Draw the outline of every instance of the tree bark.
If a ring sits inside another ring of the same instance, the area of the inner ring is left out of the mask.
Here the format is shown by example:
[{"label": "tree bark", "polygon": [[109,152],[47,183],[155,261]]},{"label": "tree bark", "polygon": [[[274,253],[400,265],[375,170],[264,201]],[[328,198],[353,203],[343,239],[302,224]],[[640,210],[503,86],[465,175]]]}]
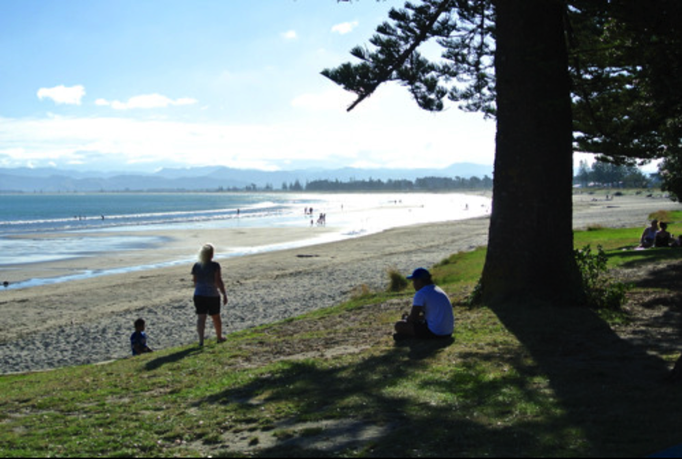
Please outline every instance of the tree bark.
[{"label": "tree bark", "polygon": [[481,299],[487,304],[527,301],[533,299],[565,303],[580,301],[582,296],[582,283],[573,252],[572,203],[572,121],[569,77],[562,2],[543,0],[496,0],[496,32],[497,126],[495,170],[493,188],[493,201],[487,257],[481,280]]}]

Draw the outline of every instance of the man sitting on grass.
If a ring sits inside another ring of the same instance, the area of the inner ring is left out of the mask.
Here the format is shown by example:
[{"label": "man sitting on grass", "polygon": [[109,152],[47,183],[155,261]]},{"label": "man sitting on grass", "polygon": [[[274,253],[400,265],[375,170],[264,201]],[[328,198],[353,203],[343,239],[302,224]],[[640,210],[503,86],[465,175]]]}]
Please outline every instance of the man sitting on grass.
[{"label": "man sitting on grass", "polygon": [[412,280],[416,293],[413,300],[413,305],[409,315],[404,315],[402,320],[395,324],[394,340],[399,340],[409,338],[427,339],[450,338],[454,330],[454,317],[452,305],[446,293],[434,284],[430,272],[423,268],[418,268],[407,279]]}]

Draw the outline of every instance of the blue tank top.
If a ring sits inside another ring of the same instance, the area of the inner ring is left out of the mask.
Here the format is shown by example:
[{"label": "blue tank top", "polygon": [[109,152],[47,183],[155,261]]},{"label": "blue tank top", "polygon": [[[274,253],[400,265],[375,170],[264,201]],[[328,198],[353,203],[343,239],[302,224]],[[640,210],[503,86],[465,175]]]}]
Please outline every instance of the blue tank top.
[{"label": "blue tank top", "polygon": [[216,273],[221,270],[219,263],[212,261],[204,265],[198,262],[193,266],[191,274],[195,276],[197,281],[194,296],[220,297],[220,293],[215,283]]}]

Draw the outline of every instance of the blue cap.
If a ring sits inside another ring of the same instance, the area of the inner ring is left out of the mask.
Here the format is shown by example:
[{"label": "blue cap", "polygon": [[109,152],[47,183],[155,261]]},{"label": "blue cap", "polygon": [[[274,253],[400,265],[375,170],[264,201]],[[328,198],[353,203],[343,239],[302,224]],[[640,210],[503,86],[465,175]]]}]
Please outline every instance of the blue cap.
[{"label": "blue cap", "polygon": [[427,269],[423,268],[417,268],[411,275],[406,278],[409,280],[419,279],[422,280],[427,280],[431,278],[431,274],[430,273]]}]

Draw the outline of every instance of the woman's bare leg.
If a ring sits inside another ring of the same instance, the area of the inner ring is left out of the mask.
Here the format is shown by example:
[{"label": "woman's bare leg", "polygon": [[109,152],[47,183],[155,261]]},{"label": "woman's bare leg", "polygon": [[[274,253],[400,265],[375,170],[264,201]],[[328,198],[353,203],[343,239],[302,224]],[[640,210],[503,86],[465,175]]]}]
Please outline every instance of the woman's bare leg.
[{"label": "woman's bare leg", "polygon": [[199,337],[199,345],[203,347],[204,341],[205,331],[205,327],[207,316],[206,314],[199,314],[197,320],[197,330]]},{"label": "woman's bare leg", "polygon": [[225,339],[222,335],[222,323],[221,316],[218,314],[211,316],[216,331],[217,341],[220,342],[224,341]]}]

